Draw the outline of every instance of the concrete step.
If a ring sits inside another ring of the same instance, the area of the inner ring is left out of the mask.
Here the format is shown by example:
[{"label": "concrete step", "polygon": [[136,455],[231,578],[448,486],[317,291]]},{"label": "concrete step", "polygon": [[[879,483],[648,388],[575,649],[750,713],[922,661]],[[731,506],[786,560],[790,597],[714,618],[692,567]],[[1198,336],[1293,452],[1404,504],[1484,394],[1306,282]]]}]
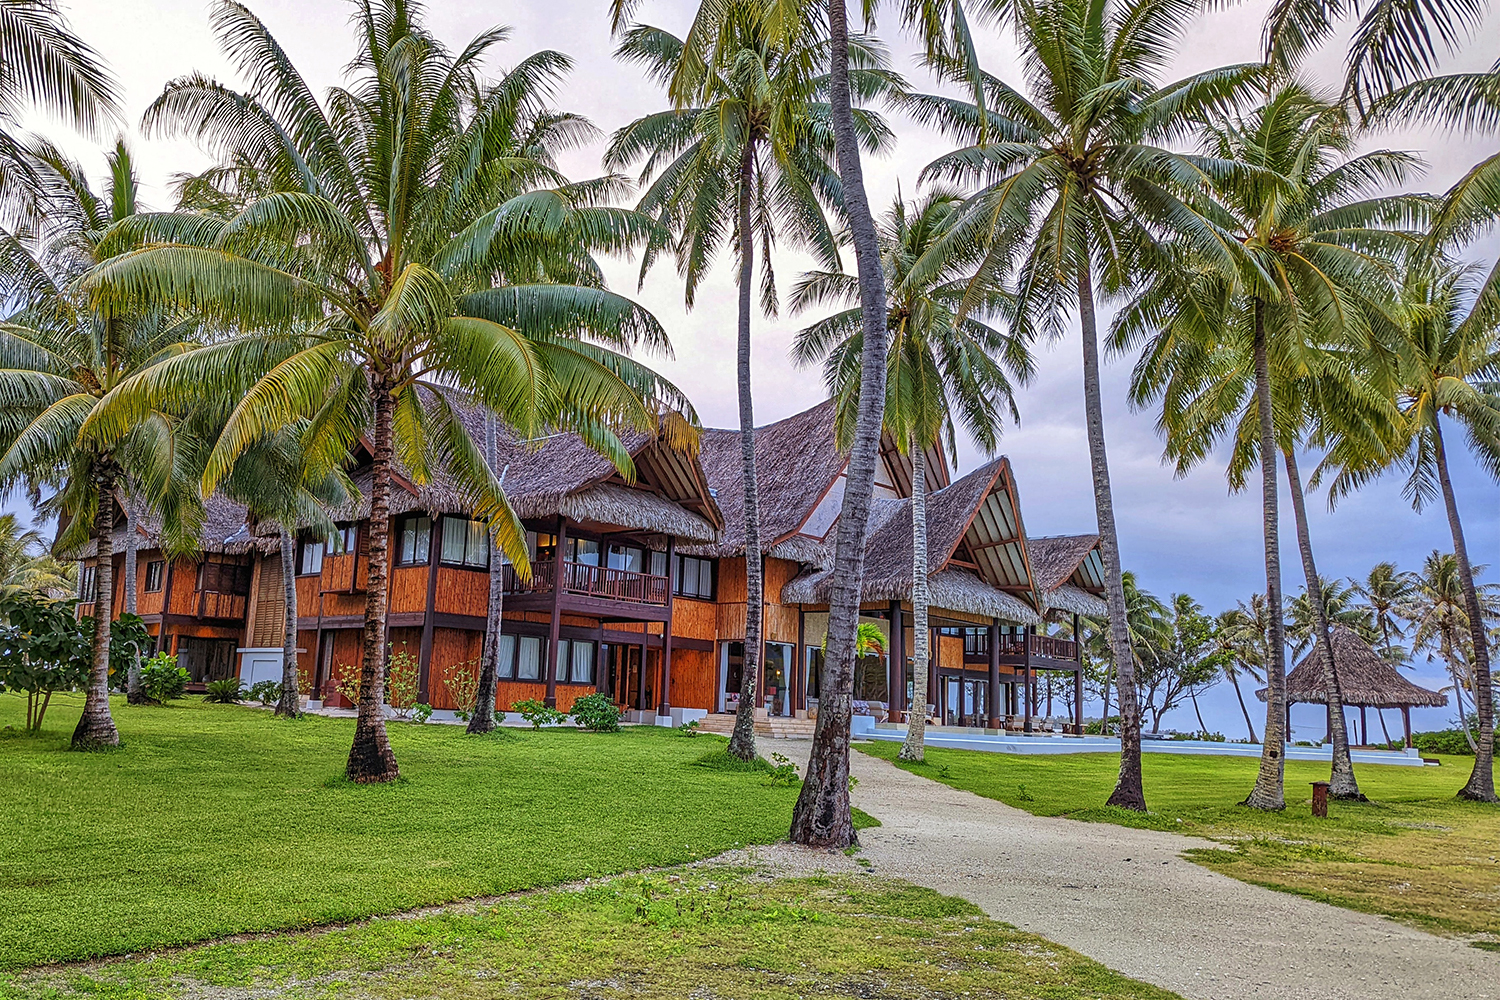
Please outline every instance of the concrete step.
[{"label": "concrete step", "polygon": [[[762,713],[758,713],[755,722],[755,731],[758,736],[770,738],[811,738],[815,722],[809,720],[775,716],[769,717]],[[732,736],[736,716],[732,714],[720,713],[711,713],[699,721],[699,731]]]}]

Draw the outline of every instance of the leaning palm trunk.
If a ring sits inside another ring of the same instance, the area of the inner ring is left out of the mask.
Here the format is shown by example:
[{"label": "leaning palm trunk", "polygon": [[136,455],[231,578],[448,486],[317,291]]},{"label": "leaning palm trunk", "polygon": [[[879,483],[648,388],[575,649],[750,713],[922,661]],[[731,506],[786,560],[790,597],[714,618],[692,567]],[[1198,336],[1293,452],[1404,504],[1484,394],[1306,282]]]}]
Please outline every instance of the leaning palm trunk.
[{"label": "leaning palm trunk", "polygon": [[[138,614],[137,589],[138,529],[134,503],[128,496],[125,502],[126,524],[124,571],[124,612],[133,615]],[[141,682],[140,649],[135,649],[128,669],[127,680],[127,704],[142,704],[146,699]]]},{"label": "leaning palm trunk", "polygon": [[1457,795],[1462,798],[1486,802],[1497,802],[1493,772],[1495,725],[1492,681],[1483,613],[1479,603],[1472,570],[1449,472],[1438,413],[1433,413],[1432,420],[1435,458],[1459,571],[1471,641],[1475,705],[1478,724],[1474,737],[1475,763],[1470,778]]},{"label": "leaning palm trunk", "polygon": [[[743,489],[742,496],[745,545],[746,609],[739,703],[728,752],[741,760],[752,761],[756,755],[754,724],[760,664],[762,659],[763,575],[759,530],[758,499],[754,447],[754,428],[750,364],[754,235],[751,223],[751,205],[754,177],[754,143],[747,142],[742,153],[739,178],[738,215],[739,260],[737,360],[737,381]],[[667,692],[663,692],[662,702],[667,700]]]},{"label": "leaning palm trunk", "polygon": [[864,185],[851,103],[846,0],[828,0],[830,66],[829,103],[845,209],[856,257],[863,338],[860,385],[856,421],[838,527],[829,618],[828,643],[820,686],[819,713],[806,775],[793,814],[789,839],[797,844],[843,848],[857,843],[850,806],[849,767],[855,639],[862,592],[864,553],[886,393],[887,316],[884,281],[877,233]]},{"label": "leaning palm trunk", "polygon": [[274,714],[281,717],[294,718],[301,714],[301,700],[297,658],[298,638],[298,610],[295,575],[295,551],[291,530],[284,519],[279,526],[278,536],[284,597],[283,650],[283,676],[280,696]]},{"label": "leaning palm trunk", "polygon": [[95,629],[92,646],[92,665],[82,714],[73,734],[71,744],[74,749],[89,750],[119,744],[119,736],[110,714],[108,683],[111,632],[110,628],[113,615],[113,583],[114,475],[107,470],[97,475],[98,504],[95,519],[95,534],[97,539],[94,614]]},{"label": "leaning palm trunk", "polygon": [[1121,563],[1103,425],[1097,328],[1089,260],[1083,262],[1078,279],[1078,296],[1082,341],[1086,424],[1108,608],[1108,643],[1116,670],[1120,721],[1121,761],[1117,783],[1106,804],[1138,811],[1146,811],[1142,777],[1141,744],[1141,714],[1136,687],[1134,655],[1129,635]]},{"label": "leaning palm trunk", "polygon": [[1293,450],[1288,449],[1283,452],[1293,506],[1298,545],[1306,582],[1308,601],[1313,613],[1315,649],[1322,671],[1330,719],[1330,737],[1332,745],[1332,762],[1329,794],[1338,799],[1364,801],[1353,770],[1341,689],[1331,643],[1330,632],[1320,579],[1317,574],[1299,471]]},{"label": "leaning palm trunk", "polygon": [[1258,738],[1238,681],[1237,671],[1230,674],[1230,678],[1246,723],[1249,734],[1249,738],[1252,743],[1258,742]]},{"label": "leaning palm trunk", "polygon": [[911,449],[913,466],[912,486],[913,550],[913,569],[912,592],[914,641],[913,694],[908,717],[908,732],[898,758],[909,761],[924,761],[929,647],[928,618],[929,591],[927,545],[926,471],[925,449],[914,441]]},{"label": "leaning palm trunk", "polygon": [[389,504],[391,483],[392,433],[394,402],[391,387],[378,375],[372,381],[374,400],[370,526],[366,611],[363,633],[363,651],[356,730],[346,769],[347,778],[360,783],[386,782],[399,778],[399,770],[387,736],[384,713],[384,682],[389,561]]},{"label": "leaning palm trunk", "polygon": [[1256,782],[1243,804],[1266,810],[1284,809],[1284,746],[1286,738],[1286,703],[1284,629],[1279,558],[1279,503],[1276,472],[1276,447],[1272,413],[1268,356],[1262,303],[1257,299],[1254,304],[1254,342],[1255,396],[1259,428],[1259,444],[1263,494],[1263,531],[1267,589],[1268,646],[1266,662],[1267,713],[1260,765]]},{"label": "leaning palm trunk", "polygon": [[[490,544],[487,613],[485,635],[475,700],[466,729],[469,734],[484,734],[496,729],[495,709],[498,681],[498,654],[503,625],[504,561],[499,545]],[[485,437],[486,461],[492,472],[498,460],[496,414],[487,411],[485,421]],[[503,489],[504,470],[499,482]]]}]

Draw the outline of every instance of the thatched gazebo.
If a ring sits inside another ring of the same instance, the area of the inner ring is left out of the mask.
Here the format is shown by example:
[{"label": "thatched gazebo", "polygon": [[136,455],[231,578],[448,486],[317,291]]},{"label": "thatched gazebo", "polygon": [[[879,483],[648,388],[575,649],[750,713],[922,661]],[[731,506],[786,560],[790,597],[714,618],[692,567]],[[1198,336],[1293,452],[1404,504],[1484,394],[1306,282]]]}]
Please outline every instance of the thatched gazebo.
[{"label": "thatched gazebo", "polygon": [[[1343,625],[1333,625],[1330,631],[1331,645],[1344,706],[1360,707],[1361,743],[1369,746],[1365,709],[1399,708],[1402,713],[1406,742],[1410,747],[1411,736],[1410,707],[1442,707],[1447,705],[1447,696],[1416,685],[1404,677],[1355,632]],[[1315,647],[1288,675],[1286,680],[1288,708],[1295,703],[1328,704],[1328,695]],[[1255,693],[1264,702],[1267,690],[1261,689]]]}]

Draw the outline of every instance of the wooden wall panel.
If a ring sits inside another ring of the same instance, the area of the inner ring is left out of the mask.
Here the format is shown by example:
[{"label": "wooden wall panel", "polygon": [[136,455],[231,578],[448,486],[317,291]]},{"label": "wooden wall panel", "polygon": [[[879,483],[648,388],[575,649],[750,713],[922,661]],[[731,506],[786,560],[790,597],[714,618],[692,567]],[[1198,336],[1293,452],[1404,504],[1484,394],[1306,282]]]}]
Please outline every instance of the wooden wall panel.
[{"label": "wooden wall panel", "polygon": [[441,628],[435,628],[433,634],[433,645],[429,673],[429,701],[435,709],[452,709],[456,706],[448,693],[443,679],[446,668],[472,661],[474,670],[478,668],[478,659],[482,652],[484,635],[481,631]]},{"label": "wooden wall panel", "polygon": [[321,596],[319,578],[312,576],[305,576],[295,578],[299,617],[316,617],[319,612]]},{"label": "wooden wall panel", "polygon": [[714,656],[710,651],[673,649],[670,702],[673,707],[706,709],[711,711],[715,705],[715,690],[717,679]]},{"label": "wooden wall panel", "polygon": [[746,623],[746,603],[720,603],[717,608],[717,636],[720,640],[733,641],[739,641],[744,638]]},{"label": "wooden wall panel", "polygon": [[798,610],[796,606],[770,605],[765,608],[763,631],[767,642],[796,643],[798,639]]},{"label": "wooden wall panel", "polygon": [[718,565],[717,598],[722,603],[743,603],[746,599],[745,563],[743,557],[721,559]]},{"label": "wooden wall panel", "polygon": [[763,589],[766,602],[772,604],[780,604],[782,587],[800,574],[800,566],[797,562],[778,558],[767,558]]},{"label": "wooden wall panel", "polygon": [[332,593],[324,593],[322,597],[322,612],[325,617],[347,616],[352,615],[363,616],[366,609],[366,595],[362,594]]},{"label": "wooden wall panel", "polygon": [[324,591],[350,591],[354,584],[354,565],[356,557],[355,553],[345,553],[340,555],[325,555],[321,571],[321,586]]},{"label": "wooden wall panel", "polygon": [[239,640],[242,631],[234,625],[224,626],[200,624],[174,624],[169,626],[169,632],[175,636],[186,636],[198,638],[231,639]]},{"label": "wooden wall panel", "polygon": [[[510,712],[516,702],[532,699],[539,701],[545,700],[546,686],[543,682],[528,682],[500,680],[497,685],[496,707],[498,711]],[[579,698],[595,692],[595,687],[588,685],[558,684],[556,688],[557,708],[564,712],[571,711],[574,702]]]},{"label": "wooden wall panel", "polygon": [[275,553],[259,560],[254,589],[254,616],[249,629],[249,645],[253,647],[281,646],[285,622],[285,600],[280,553]]},{"label": "wooden wall panel", "polygon": [[711,641],[717,638],[716,631],[718,618],[717,605],[710,602],[679,598],[674,601],[672,629],[674,635]]},{"label": "wooden wall panel", "polygon": [[479,571],[439,566],[438,573],[436,610],[444,613],[479,616],[487,615],[489,574]]},{"label": "wooden wall panel", "polygon": [[940,635],[938,645],[939,665],[945,669],[949,668],[958,669],[963,663],[964,648],[963,638],[959,636]]},{"label": "wooden wall panel", "polygon": [[333,679],[341,675],[346,669],[358,672],[362,665],[362,629],[341,629],[327,634],[333,637],[327,640],[332,643],[332,653],[329,660],[329,674],[323,685],[324,705],[332,707],[353,707],[351,703],[347,702],[338,695]]},{"label": "wooden wall panel", "polygon": [[197,589],[198,565],[194,560],[184,559],[175,559],[171,568],[171,586],[169,614],[196,615],[198,608],[198,594]]},{"label": "wooden wall panel", "polygon": [[389,611],[394,612],[420,612],[425,610],[428,582],[428,567],[424,566],[395,567],[392,571],[390,581],[390,598]]}]

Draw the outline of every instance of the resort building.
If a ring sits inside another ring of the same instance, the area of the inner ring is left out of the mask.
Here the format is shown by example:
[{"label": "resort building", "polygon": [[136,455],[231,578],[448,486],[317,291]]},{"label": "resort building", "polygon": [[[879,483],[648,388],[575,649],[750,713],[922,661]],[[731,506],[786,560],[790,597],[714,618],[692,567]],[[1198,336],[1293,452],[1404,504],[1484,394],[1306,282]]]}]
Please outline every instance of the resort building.
[{"label": "resort building", "polygon": [[[498,709],[533,697],[566,710],[583,694],[606,691],[637,721],[675,723],[737,709],[744,658],[746,585],[738,431],[703,430],[697,451],[678,450],[646,434],[623,439],[636,471],[630,481],[573,434],[500,443],[495,471],[527,531],[530,578],[503,563],[503,624],[499,647]],[[1073,730],[1083,719],[1077,617],[1104,613],[1097,536],[1027,538],[1014,471],[1003,457],[953,480],[941,450],[927,454],[931,653],[926,706],[911,706],[912,463],[888,440],[883,443],[867,548],[862,614],[887,636],[887,654],[863,658],[856,673],[857,710],[899,722],[915,709],[944,724],[1025,730],[1040,724],[1043,672],[1063,682],[1049,686]],[[756,430],[765,601],[759,713],[767,720],[815,716],[837,526],[847,459],[835,446],[833,403],[828,402]],[[244,509],[216,497],[199,554],[167,561],[149,527],[139,527],[138,606],[160,648],[177,653],[196,684],[237,672],[243,680],[279,679],[284,607],[280,549],[270,526],[247,524]],[[425,486],[400,473],[393,488],[388,643],[418,658],[421,700],[440,710],[458,709],[444,679],[481,657],[490,590],[490,544],[486,528],[467,515],[459,488],[438,468]],[[306,694],[325,705],[343,705],[335,682],[360,664],[368,568],[369,455],[357,451],[351,473],[361,498],[340,516],[332,538],[301,531],[295,552],[299,661]],[[484,413],[452,400],[476,441],[484,440]],[[117,587],[123,588],[123,528],[115,539]]]}]

